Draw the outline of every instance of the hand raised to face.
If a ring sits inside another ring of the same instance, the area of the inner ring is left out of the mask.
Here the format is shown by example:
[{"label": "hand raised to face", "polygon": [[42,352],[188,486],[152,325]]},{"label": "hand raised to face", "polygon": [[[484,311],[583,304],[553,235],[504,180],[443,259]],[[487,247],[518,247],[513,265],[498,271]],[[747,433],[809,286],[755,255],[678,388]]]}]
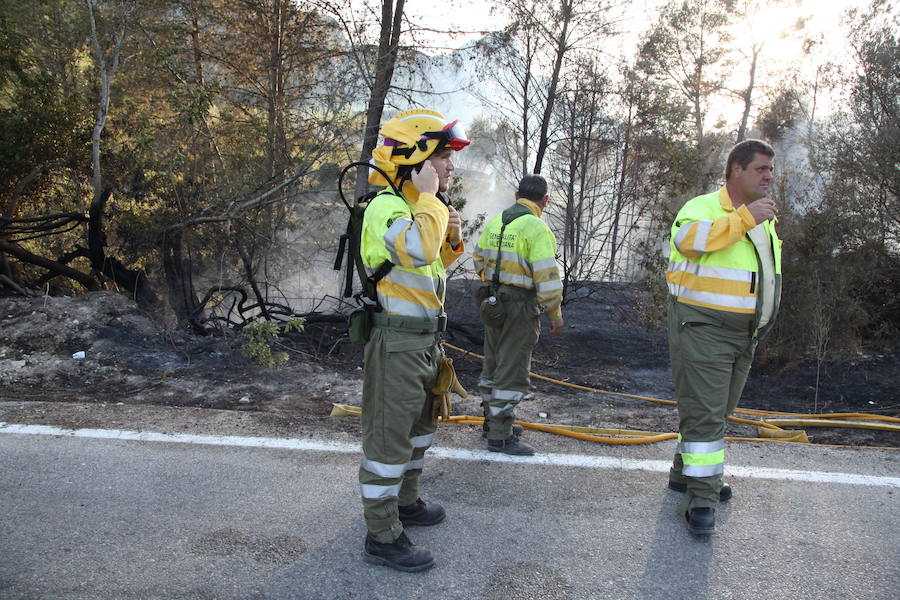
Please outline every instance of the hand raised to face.
[{"label": "hand raised to face", "polygon": [[777,207],[774,200],[766,197],[747,204],[747,208],[756,221],[757,225],[774,217],[777,213]]},{"label": "hand raised to face", "polygon": [[419,171],[412,170],[411,180],[416,189],[421,193],[437,194],[439,187],[439,178],[437,172],[430,162],[426,160]]}]

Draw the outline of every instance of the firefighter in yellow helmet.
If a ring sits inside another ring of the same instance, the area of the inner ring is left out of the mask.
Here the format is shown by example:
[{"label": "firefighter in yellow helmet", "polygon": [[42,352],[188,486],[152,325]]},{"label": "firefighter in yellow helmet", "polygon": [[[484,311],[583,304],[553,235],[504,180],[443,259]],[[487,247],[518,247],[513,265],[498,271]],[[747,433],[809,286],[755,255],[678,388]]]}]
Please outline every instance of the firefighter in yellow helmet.
[{"label": "firefighter in yellow helmet", "polygon": [[433,526],[446,518],[443,507],[420,500],[418,481],[424,465],[424,455],[436,432],[436,417],[432,410],[432,388],[436,380],[441,352],[440,333],[446,329],[444,306],[447,267],[464,251],[458,212],[442,199],[454,169],[452,154],[470,143],[458,121],[448,122],[439,112],[418,109],[403,112],[383,124],[380,134],[385,142],[373,151],[373,162],[385,175],[373,169],[368,180],[375,185],[396,186],[400,196],[389,186],[371,200],[364,213],[360,253],[368,275],[379,275],[376,287],[379,311],[374,313],[374,327],[366,344],[362,414],[364,456],[358,472],[367,531],[363,560],[404,571],[422,571],[434,565],[433,554],[412,544],[404,530],[408,526]]}]

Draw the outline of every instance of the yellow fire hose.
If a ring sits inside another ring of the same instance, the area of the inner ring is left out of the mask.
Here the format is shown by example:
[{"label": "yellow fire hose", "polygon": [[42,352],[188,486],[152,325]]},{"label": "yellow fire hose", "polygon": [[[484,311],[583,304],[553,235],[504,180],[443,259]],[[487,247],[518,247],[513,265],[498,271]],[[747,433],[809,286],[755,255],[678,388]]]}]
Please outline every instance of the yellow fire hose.
[{"label": "yellow fire hose", "polygon": [[[520,425],[527,429],[546,432],[582,440],[600,443],[628,445],[650,443],[676,438],[678,434],[631,430],[613,429],[607,429],[551,424],[540,424],[516,420],[515,423]],[[448,422],[481,425],[484,421],[483,417],[476,417],[467,415],[449,416]],[[624,437],[607,437],[611,435],[622,436]]]},{"label": "yellow fire hose", "polygon": [[860,428],[874,430],[896,432],[900,433],[900,425],[896,425],[887,423],[865,423],[857,421],[804,418],[799,418],[795,419],[766,419],[762,422],[772,425],[779,426],[833,427]]},{"label": "yellow fire hose", "polygon": [[[852,427],[883,431],[900,432],[900,425],[891,425],[900,422],[900,418],[883,415],[859,413],[805,414],[739,408],[734,412],[750,416],[769,417],[758,421],[732,416],[727,417],[731,421],[757,427],[758,437],[725,437],[728,441],[787,442],[810,444],[807,434],[802,430],[785,430],[780,426]],[[677,438],[677,434],[634,430],[596,428],[553,424],[540,424],[516,420],[516,423],[527,429],[546,432],[591,442],[620,445],[631,445],[653,443]],[[570,383],[529,372],[530,377],[579,390],[641,400],[668,405],[677,405],[676,401],[610,391]],[[334,404],[331,416],[360,416],[361,407],[338,404]],[[452,423],[482,425],[484,418],[466,415],[454,415],[440,420]],[[483,360],[483,356],[442,341],[443,346],[470,356]],[[859,421],[880,421],[883,423],[868,423]],[[813,444],[817,445],[834,446],[829,444]]]},{"label": "yellow fire hose", "polygon": [[[634,430],[594,428],[589,427],[553,424],[540,424],[517,420],[514,422],[527,429],[546,432],[591,442],[618,445],[633,445],[658,442],[677,438],[677,434]],[[805,431],[765,430],[769,433],[758,438],[726,437],[728,441],[787,441],[801,443],[809,443]],[[361,407],[334,403],[331,416],[361,416]],[[484,418],[467,415],[453,415],[446,419],[438,419],[449,423],[479,425],[484,423]],[[608,437],[613,435],[622,437]],[[753,424],[757,422],[747,421]]]},{"label": "yellow fire hose", "polygon": [[[788,417],[788,419],[779,419],[765,418],[759,421],[732,416],[727,417],[731,421],[757,427],[759,438],[725,438],[736,441],[768,441],[810,443],[806,431],[784,430],[780,425],[801,427],[805,425],[824,427],[850,427],[884,431],[896,431],[900,429],[888,423],[900,423],[900,418],[883,415],[859,413],[802,414],[753,409],[736,408],[735,413],[751,416],[766,417]],[[677,405],[676,401],[610,391],[574,384],[533,373],[529,373],[531,377],[559,385],[590,392],[642,400],[667,405]],[[630,440],[626,443],[650,443],[670,438],[676,434],[645,432],[637,441]],[[470,356],[483,360],[484,356],[442,341],[443,346]],[[563,426],[552,425],[555,434]],[[883,423],[862,423],[858,421],[880,421]],[[527,428],[532,428],[523,422],[517,422]],[[621,441],[619,437],[606,439]],[[671,436],[657,439],[660,436]],[[615,435],[625,435],[620,432]]]},{"label": "yellow fire hose", "polygon": [[[604,429],[574,426],[530,423],[518,420],[514,422],[530,430],[542,431],[593,442],[615,444],[638,444],[656,442],[676,438],[678,434],[614,429]],[[446,419],[438,419],[449,423],[480,425],[484,422],[484,418],[467,415],[453,415]],[[362,413],[360,407],[338,404],[334,403],[331,416],[358,416]],[[625,436],[624,438],[605,437],[598,434],[605,434]]]}]

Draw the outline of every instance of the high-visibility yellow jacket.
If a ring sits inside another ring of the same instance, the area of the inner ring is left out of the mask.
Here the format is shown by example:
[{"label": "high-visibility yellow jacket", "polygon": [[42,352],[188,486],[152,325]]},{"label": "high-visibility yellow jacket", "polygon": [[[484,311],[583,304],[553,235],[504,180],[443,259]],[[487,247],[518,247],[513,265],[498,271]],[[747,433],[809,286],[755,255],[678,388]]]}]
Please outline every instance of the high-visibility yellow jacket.
[{"label": "high-visibility yellow jacket", "polygon": [[[562,318],[561,305],[563,288],[556,259],[556,240],[549,228],[540,218],[541,208],[530,200],[520,198],[516,202],[532,212],[518,218],[507,225],[503,233],[503,248],[500,253],[500,283],[535,290],[539,305],[554,319]],[[488,221],[474,251],[473,258],[476,271],[485,282],[491,281],[494,275],[500,233],[502,226],[502,212]]]},{"label": "high-visibility yellow jacket", "polygon": [[435,318],[443,314],[446,286],[446,268],[453,263],[464,250],[462,243],[455,251],[445,239],[449,215],[447,207],[433,194],[419,194],[410,181],[402,189],[403,197],[396,196],[389,188],[371,200],[364,213],[360,252],[369,276],[387,260],[395,265],[386,276],[378,282],[376,288],[379,302],[387,314],[406,316]]},{"label": "high-visibility yellow jacket", "polygon": [[[774,304],[766,320],[771,323],[777,311],[781,290],[781,242],[776,233],[773,220],[764,221],[762,228],[764,234],[757,243],[770,246],[758,248],[747,234],[757,226],[755,220],[745,205],[735,209],[725,186],[718,191],[693,198],[678,213],[671,228],[669,267],[667,273],[668,290],[679,302],[728,312],[759,315],[762,308],[763,289],[768,281],[774,286],[773,297]],[[760,337],[766,333],[767,327],[757,332]]]}]

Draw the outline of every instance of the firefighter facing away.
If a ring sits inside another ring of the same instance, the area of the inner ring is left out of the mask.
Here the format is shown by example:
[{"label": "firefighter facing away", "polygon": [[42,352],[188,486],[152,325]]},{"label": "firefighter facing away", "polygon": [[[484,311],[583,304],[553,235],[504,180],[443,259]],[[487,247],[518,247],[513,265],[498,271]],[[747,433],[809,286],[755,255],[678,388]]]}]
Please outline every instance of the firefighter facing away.
[{"label": "firefighter facing away", "polygon": [[379,133],[385,141],[373,151],[373,162],[391,181],[373,169],[368,179],[373,185],[396,186],[399,196],[389,187],[369,202],[364,214],[360,251],[366,270],[370,276],[388,261],[394,266],[375,284],[380,311],[373,314],[374,325],[366,345],[362,410],[363,456],[359,476],[364,516],[368,531],[364,544],[364,561],[406,571],[422,571],[434,565],[432,553],[413,544],[404,531],[406,527],[435,525],[446,518],[443,507],[420,500],[418,485],[427,448],[431,445],[436,429],[436,417],[432,409],[432,391],[441,363],[440,333],[447,327],[444,309],[446,268],[464,251],[458,211],[441,201],[454,168],[451,155],[470,143],[458,121],[447,122],[440,113],[429,110],[404,111],[383,124]]},{"label": "firefighter facing away", "polygon": [[725,167],[726,184],[718,191],[693,198],[680,209],[671,228],[670,255],[667,277],[669,293],[668,331],[671,362],[679,413],[678,446],[669,478],[669,488],[686,494],[679,506],[691,534],[706,535],[715,532],[715,510],[719,502],[732,498],[732,488],[722,482],[725,443],[724,438],[726,418],[736,407],[748,375],[757,343],[771,328],[778,309],[781,289],[781,243],[775,231],[776,204],[769,196],[775,152],[767,142],[751,139],[740,142],[731,149]]},{"label": "firefighter facing away", "polygon": [[532,353],[540,334],[540,316],[544,311],[550,315],[550,332],[555,334],[562,331],[564,324],[561,307],[563,289],[556,260],[556,241],[550,229],[540,218],[549,201],[547,181],[540,175],[528,175],[521,179],[515,194],[515,203],[488,221],[473,254],[475,268],[483,282],[478,293],[481,317],[484,327],[484,362],[479,382],[485,418],[483,437],[487,438],[488,450],[514,455],[533,455],[534,448],[518,439],[523,429],[514,423],[514,409],[528,395],[530,384],[529,375]]}]

